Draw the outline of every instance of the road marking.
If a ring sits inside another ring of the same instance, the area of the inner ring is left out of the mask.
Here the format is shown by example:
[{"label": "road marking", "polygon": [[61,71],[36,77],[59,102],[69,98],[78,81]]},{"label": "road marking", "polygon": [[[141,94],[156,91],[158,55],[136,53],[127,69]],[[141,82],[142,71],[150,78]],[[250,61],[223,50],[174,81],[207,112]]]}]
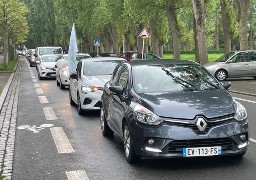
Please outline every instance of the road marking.
[{"label": "road marking", "polygon": [[57,118],[52,108],[50,107],[44,107],[43,110],[47,121],[48,120],[56,120]]},{"label": "road marking", "polygon": [[38,127],[34,125],[33,126],[27,125],[22,125],[16,128],[22,130],[26,130],[30,131],[34,133],[39,133],[39,131],[44,129],[48,127],[50,127],[48,128],[55,126],[52,124],[43,124]]},{"label": "road marking", "polygon": [[76,171],[72,171],[66,172],[66,173],[68,180],[89,180],[89,179],[86,173],[84,173],[86,172],[82,170],[78,170]]},{"label": "road marking", "polygon": [[32,80],[34,83],[39,81],[36,80],[38,79],[32,79]]},{"label": "road marking", "polygon": [[36,78],[33,74],[31,77],[32,78]]},{"label": "road marking", "polygon": [[74,153],[74,150],[71,145],[64,131],[61,127],[54,127],[50,128],[51,133],[53,137],[53,139],[55,143],[58,153]]},{"label": "road marking", "polygon": [[40,103],[43,104],[49,103],[48,98],[47,100],[46,96],[38,96]]},{"label": "road marking", "polygon": [[256,102],[254,101],[244,99],[240,98],[234,97],[235,99],[243,101],[252,103],[256,104]]},{"label": "road marking", "polygon": [[39,94],[43,94],[43,90],[40,88],[36,88],[36,93]]},{"label": "road marking", "polygon": [[255,143],[256,143],[256,140],[251,138],[249,138],[249,140]]},{"label": "road marking", "polygon": [[40,84],[38,83],[34,83],[34,87],[39,88],[40,86]]}]

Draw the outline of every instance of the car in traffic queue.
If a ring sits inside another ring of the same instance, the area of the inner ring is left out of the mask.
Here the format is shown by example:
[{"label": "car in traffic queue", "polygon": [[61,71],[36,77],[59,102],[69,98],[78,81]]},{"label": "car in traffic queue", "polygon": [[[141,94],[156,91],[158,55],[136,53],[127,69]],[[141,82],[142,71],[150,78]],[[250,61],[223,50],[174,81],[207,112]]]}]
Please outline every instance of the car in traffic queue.
[{"label": "car in traffic queue", "polygon": [[228,53],[222,56],[215,61],[214,62],[210,62],[204,65],[205,68],[214,76],[220,81],[226,80],[228,78],[232,77],[236,78],[247,77],[252,77],[256,80],[256,51],[254,50],[248,50],[244,51],[236,51]]},{"label": "car in traffic queue", "polygon": [[[65,89],[65,87],[69,87],[70,83],[69,73],[68,62],[68,54],[63,54],[59,60],[58,59],[55,65],[56,71],[56,85],[60,87],[61,89]],[[88,53],[78,53],[76,56],[76,61],[77,63],[82,59],[92,58],[91,57]]]},{"label": "car in traffic queue", "polygon": [[29,54],[28,59],[30,66],[31,67],[35,67],[36,65],[36,61],[35,63],[36,59],[34,55],[35,53],[35,49],[29,49]]},{"label": "car in traffic queue", "polygon": [[228,93],[228,89],[232,84],[226,81],[222,82],[217,81],[202,65],[190,61],[180,60],[153,60],[149,61],[141,60],[125,62],[116,67],[110,80],[105,84],[101,100],[102,104],[101,109],[100,121],[102,134],[106,137],[113,136],[114,132],[124,141],[124,149],[126,160],[130,163],[134,163],[142,157],[153,158],[182,158],[212,156],[228,156],[241,157],[247,152],[248,138],[248,122],[246,109]]},{"label": "car in traffic queue", "polygon": [[62,55],[56,54],[48,54],[39,56],[40,58],[36,61],[37,65],[38,75],[39,80],[44,79],[42,78],[55,79],[56,77],[56,73],[55,66],[56,62],[60,57]]},{"label": "car in traffic queue", "polygon": [[102,91],[104,84],[109,80],[111,76],[113,71],[117,64],[123,62],[124,60],[123,58],[109,57],[98,57],[92,58],[84,59],[78,62],[77,67],[77,72],[70,74],[70,81],[69,96],[71,105],[77,105],[79,115],[83,114],[85,110],[99,110],[101,105],[100,98],[101,100]]}]

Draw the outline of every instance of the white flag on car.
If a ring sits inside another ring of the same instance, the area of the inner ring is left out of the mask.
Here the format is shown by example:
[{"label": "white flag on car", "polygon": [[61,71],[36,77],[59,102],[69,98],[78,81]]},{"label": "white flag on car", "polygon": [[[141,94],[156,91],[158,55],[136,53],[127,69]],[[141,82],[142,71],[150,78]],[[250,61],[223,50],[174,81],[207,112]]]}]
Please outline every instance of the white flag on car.
[{"label": "white flag on car", "polygon": [[76,73],[76,68],[77,64],[76,59],[76,55],[78,51],[77,44],[75,29],[74,23],[71,31],[70,40],[68,54],[68,66],[70,75],[72,73]]}]

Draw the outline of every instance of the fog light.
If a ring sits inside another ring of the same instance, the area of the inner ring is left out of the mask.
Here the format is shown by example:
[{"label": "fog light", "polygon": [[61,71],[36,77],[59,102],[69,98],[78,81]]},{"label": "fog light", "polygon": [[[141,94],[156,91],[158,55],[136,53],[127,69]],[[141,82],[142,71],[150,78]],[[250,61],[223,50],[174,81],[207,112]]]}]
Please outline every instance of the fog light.
[{"label": "fog light", "polygon": [[245,134],[241,134],[239,137],[241,142],[245,142],[247,139]]},{"label": "fog light", "polygon": [[247,142],[245,143],[243,143],[237,146],[239,147],[237,148],[241,149],[247,146]]},{"label": "fog light", "polygon": [[152,152],[156,152],[157,153],[162,152],[160,149],[148,147],[145,147],[145,150]]},{"label": "fog light", "polygon": [[152,145],[154,143],[154,139],[149,139],[148,142],[149,145]]}]

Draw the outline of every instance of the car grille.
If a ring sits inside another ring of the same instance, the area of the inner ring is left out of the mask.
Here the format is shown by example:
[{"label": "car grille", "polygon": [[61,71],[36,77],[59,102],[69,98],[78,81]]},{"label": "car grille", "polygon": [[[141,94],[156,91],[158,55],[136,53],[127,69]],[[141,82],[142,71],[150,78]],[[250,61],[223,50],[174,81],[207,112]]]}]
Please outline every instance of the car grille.
[{"label": "car grille", "polygon": [[229,116],[224,116],[216,118],[206,119],[205,117],[207,125],[205,130],[204,131],[200,131],[197,126],[195,120],[191,120],[185,121],[183,121],[188,123],[182,123],[182,120],[181,120],[178,122],[174,122],[166,120],[165,122],[166,122],[171,125],[181,126],[184,127],[188,127],[192,129],[198,134],[205,134],[212,128],[216,126],[227,124],[233,121],[234,121],[233,115],[227,115]]},{"label": "car grille", "polygon": [[205,139],[187,140],[175,140],[168,144],[167,149],[168,153],[182,153],[182,148],[187,148],[202,147],[206,147],[221,146],[222,148],[222,150],[230,150],[234,149],[234,145],[235,145],[234,141],[230,138],[215,138],[213,139]]},{"label": "car grille", "polygon": [[57,72],[48,72],[47,71],[46,76],[50,76],[51,78],[51,76],[55,77],[56,73]]}]

